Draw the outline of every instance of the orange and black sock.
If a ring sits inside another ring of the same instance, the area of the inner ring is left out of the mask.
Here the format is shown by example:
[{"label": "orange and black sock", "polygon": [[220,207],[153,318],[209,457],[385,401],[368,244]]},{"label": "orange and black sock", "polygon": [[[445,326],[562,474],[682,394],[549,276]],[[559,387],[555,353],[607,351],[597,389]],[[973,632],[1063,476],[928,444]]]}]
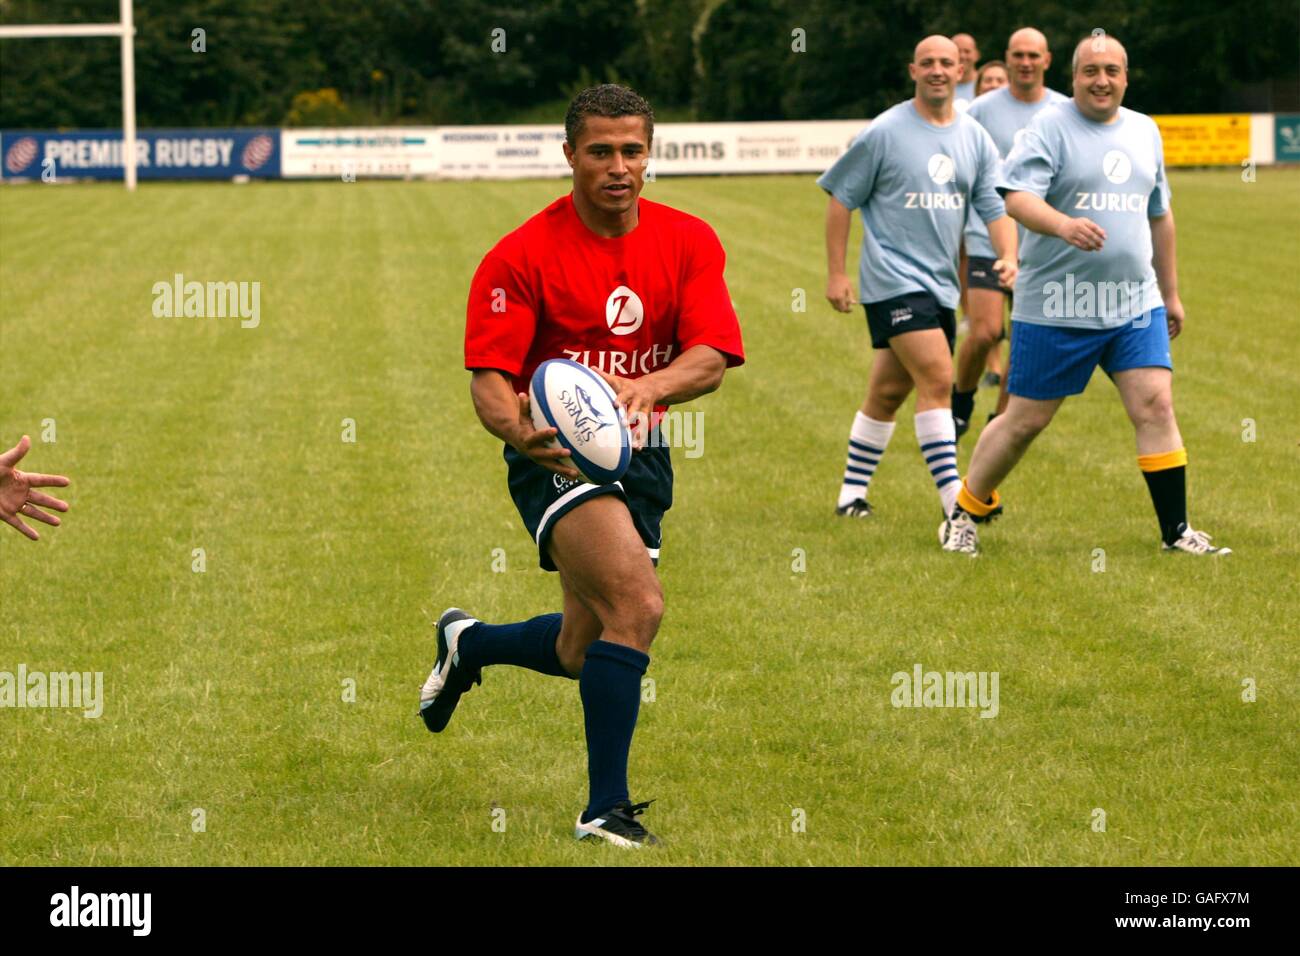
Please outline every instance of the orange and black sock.
[{"label": "orange and black sock", "polygon": [[1148,486],[1160,526],[1163,541],[1167,544],[1172,544],[1186,526],[1186,474],[1187,454],[1184,447],[1174,451],[1138,456],[1138,463]]},{"label": "orange and black sock", "polygon": [[997,491],[993,491],[987,501],[982,501],[971,493],[968,488],[965,479],[963,479],[957,496],[957,507],[971,515],[974,520],[978,523],[1000,511],[1000,497]]}]

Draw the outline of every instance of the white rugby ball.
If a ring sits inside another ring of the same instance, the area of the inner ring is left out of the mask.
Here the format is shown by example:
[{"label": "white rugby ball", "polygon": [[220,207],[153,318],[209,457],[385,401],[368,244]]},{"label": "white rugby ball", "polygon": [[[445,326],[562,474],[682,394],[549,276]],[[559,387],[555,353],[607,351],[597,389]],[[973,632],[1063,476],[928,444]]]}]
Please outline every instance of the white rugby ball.
[{"label": "white rugby ball", "polygon": [[531,377],[529,396],[533,424],[537,429],[556,428],[557,434],[550,444],[554,447],[566,447],[572,452],[569,461],[589,484],[608,484],[619,480],[628,468],[631,456],[631,441],[629,429],[617,405],[615,393],[603,379],[588,367],[568,359],[551,359],[541,363]]}]

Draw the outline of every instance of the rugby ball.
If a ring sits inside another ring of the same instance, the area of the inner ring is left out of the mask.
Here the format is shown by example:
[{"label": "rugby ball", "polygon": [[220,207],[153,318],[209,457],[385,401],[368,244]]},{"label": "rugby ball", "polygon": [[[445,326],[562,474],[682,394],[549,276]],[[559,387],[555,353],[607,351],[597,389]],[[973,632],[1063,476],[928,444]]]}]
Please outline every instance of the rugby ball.
[{"label": "rugby ball", "polygon": [[627,470],[631,456],[631,438],[625,419],[617,405],[615,392],[600,376],[586,366],[568,359],[551,359],[540,363],[531,378],[529,396],[533,424],[537,429],[556,428],[558,433],[549,444],[553,447],[565,447],[571,452],[570,462],[588,483],[609,484],[619,480]]}]

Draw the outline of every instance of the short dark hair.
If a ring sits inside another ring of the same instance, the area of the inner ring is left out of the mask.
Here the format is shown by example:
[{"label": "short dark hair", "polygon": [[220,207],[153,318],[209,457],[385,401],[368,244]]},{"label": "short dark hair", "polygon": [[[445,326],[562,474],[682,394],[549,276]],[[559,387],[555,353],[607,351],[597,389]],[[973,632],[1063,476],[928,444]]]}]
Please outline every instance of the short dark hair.
[{"label": "short dark hair", "polygon": [[569,104],[565,120],[566,139],[571,148],[575,148],[587,116],[614,118],[625,116],[643,116],[645,121],[648,141],[653,138],[654,118],[653,111],[649,103],[631,88],[615,84],[603,84],[580,91]]}]

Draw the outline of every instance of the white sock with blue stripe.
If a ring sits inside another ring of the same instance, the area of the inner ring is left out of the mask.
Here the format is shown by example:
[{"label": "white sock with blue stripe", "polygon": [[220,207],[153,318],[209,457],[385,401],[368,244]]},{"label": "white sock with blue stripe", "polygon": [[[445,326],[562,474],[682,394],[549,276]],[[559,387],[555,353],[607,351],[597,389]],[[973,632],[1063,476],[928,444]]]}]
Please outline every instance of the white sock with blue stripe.
[{"label": "white sock with blue stripe", "polygon": [[940,496],[945,515],[951,515],[961,485],[957,465],[954,419],[950,408],[937,408],[917,413],[914,418],[917,440]]},{"label": "white sock with blue stripe", "polygon": [[849,443],[847,461],[837,507],[842,507],[858,499],[866,499],[868,485],[895,429],[895,421],[885,422],[875,420],[858,411],[853,422]]}]

